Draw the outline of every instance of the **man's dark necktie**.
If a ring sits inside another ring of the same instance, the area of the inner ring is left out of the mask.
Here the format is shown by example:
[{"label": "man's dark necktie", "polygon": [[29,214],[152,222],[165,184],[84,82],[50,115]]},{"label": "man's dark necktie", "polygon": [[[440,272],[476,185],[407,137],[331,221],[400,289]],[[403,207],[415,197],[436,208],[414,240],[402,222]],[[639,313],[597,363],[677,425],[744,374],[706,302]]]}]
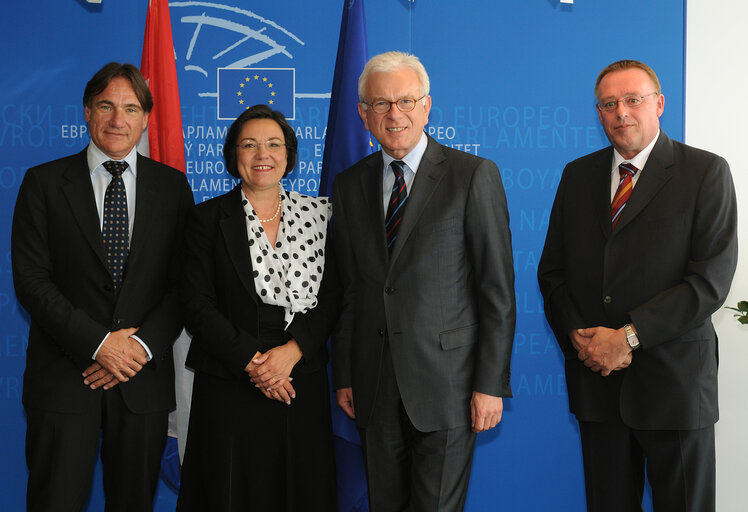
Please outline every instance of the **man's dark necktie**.
[{"label": "man's dark necktie", "polygon": [[407,189],[404,177],[404,162],[395,160],[390,165],[395,176],[395,180],[389,202],[385,220],[385,226],[387,238],[388,253],[391,255],[405,208],[407,199]]},{"label": "man's dark necktie", "polygon": [[629,163],[624,163],[619,164],[619,171],[620,179],[619,184],[611,204],[611,229],[614,229],[619,218],[632,192],[633,186],[632,180],[638,169]]},{"label": "man's dark necktie", "polygon": [[127,260],[129,241],[129,223],[128,210],[125,186],[121,175],[128,167],[127,162],[111,161],[102,163],[107,171],[112,174],[112,179],[106,190],[104,201],[102,235],[107,262],[113,278],[114,291],[119,291],[122,283],[123,273]]}]

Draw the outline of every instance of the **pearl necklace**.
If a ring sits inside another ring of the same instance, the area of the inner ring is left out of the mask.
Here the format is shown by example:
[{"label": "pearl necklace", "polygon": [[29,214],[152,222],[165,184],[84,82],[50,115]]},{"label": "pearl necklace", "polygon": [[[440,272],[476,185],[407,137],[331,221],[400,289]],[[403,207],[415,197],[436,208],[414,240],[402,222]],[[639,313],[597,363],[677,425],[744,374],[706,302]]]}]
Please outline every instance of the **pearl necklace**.
[{"label": "pearl necklace", "polygon": [[278,204],[275,212],[273,216],[267,219],[260,219],[258,215],[257,217],[259,222],[262,223],[266,223],[272,221],[277,218],[281,211],[281,208],[282,200],[280,192],[278,194]]}]

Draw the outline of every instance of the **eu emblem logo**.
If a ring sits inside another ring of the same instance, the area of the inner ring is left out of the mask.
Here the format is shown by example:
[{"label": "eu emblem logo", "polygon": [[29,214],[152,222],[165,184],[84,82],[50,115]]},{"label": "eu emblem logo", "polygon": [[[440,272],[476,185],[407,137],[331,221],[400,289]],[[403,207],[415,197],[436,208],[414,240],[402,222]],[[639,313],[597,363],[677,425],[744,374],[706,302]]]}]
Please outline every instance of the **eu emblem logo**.
[{"label": "eu emblem logo", "polygon": [[287,120],[295,119],[295,68],[218,68],[218,119],[225,120],[233,120],[246,109],[257,104],[264,104],[283,113]]}]

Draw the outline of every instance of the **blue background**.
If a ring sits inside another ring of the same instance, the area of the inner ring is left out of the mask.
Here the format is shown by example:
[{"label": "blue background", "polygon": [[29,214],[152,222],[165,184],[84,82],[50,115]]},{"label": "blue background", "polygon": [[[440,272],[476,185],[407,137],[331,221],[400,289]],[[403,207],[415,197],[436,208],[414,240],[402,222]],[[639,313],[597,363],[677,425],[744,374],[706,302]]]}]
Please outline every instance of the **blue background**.
[{"label": "blue background", "polygon": [[[535,277],[554,193],[565,163],[608,144],[595,114],[593,88],[598,71],[614,60],[631,57],[649,63],[658,73],[667,101],[662,127],[672,138],[683,139],[685,1],[577,0],[571,5],[552,0],[416,0],[369,0],[366,6],[369,55],[394,49],[411,51],[420,57],[430,74],[433,106],[427,130],[440,141],[494,160],[501,169],[509,203],[515,262],[518,314],[512,370],[513,399],[505,400],[504,419],[498,428],[479,436],[467,505],[468,511],[516,511],[583,510],[584,492],[577,422],[569,413],[561,353],[546,324]],[[24,456],[25,417],[20,400],[29,320],[15,300],[10,270],[10,226],[17,190],[27,167],[82,150],[88,144],[81,99],[86,82],[106,61],[140,62],[147,2],[105,0],[97,7],[78,0],[39,0],[35,2],[4,2],[0,9],[0,39],[4,64],[0,82],[0,402],[0,510],[23,510],[26,475]],[[341,0],[265,2],[233,0],[221,2],[170,2],[185,135],[188,176],[198,202],[231,189],[234,182],[224,169],[220,148],[229,122],[216,120],[216,69],[242,63],[264,68],[295,68],[296,114],[293,123],[299,137],[299,166],[286,180],[286,187],[316,195],[342,8]],[[173,510],[175,494],[161,485],[156,510]],[[88,510],[104,509],[98,472]]]}]

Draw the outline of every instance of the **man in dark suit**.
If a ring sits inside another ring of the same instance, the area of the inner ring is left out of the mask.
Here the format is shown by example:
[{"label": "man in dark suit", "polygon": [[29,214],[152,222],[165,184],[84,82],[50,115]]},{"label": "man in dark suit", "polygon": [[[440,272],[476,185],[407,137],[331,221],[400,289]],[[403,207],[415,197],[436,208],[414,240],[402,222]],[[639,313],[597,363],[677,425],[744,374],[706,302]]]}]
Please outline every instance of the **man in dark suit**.
[{"label": "man in dark suit", "polygon": [[714,424],[717,420],[717,337],[710,318],[725,300],[736,267],[737,253],[735,192],[727,162],[719,156],[670,140],[658,127],[665,103],[655,71],[639,61],[624,60],[611,64],[599,74],[595,88],[599,118],[612,146],[568,163],[559,185],[538,272],[547,318],[565,354],[569,407],[580,422],[588,510],[609,512],[641,510],[645,465],[652,488],[655,511],[703,512],[715,509],[715,465]]},{"label": "man in dark suit", "polygon": [[359,79],[359,115],[383,148],[340,174],[335,180],[333,194],[333,235],[337,262],[344,290],[342,316],[333,341],[333,372],[338,404],[361,428],[372,511],[461,511],[465,500],[476,433],[491,429],[501,420],[503,396],[510,396],[510,359],[515,322],[512,257],[507,206],[498,169],[493,162],[442,146],[424,133],[431,105],[428,75],[417,57],[396,51],[372,57]]},{"label": "man in dark suit", "polygon": [[31,317],[23,395],[27,418],[26,458],[29,470],[27,509],[35,511],[80,511],[87,499],[100,438],[107,512],[151,510],[166,433],[168,412],[174,405],[172,344],[183,324],[178,305],[178,247],[186,214],[194,201],[183,173],[139,155],[134,148],[147,124],[153,102],[147,86],[136,67],[111,62],[98,71],[87,85],[82,102],[92,141],[83,152],[29,169],[20,188],[14,214],[11,240],[14,282],[17,297]]}]

